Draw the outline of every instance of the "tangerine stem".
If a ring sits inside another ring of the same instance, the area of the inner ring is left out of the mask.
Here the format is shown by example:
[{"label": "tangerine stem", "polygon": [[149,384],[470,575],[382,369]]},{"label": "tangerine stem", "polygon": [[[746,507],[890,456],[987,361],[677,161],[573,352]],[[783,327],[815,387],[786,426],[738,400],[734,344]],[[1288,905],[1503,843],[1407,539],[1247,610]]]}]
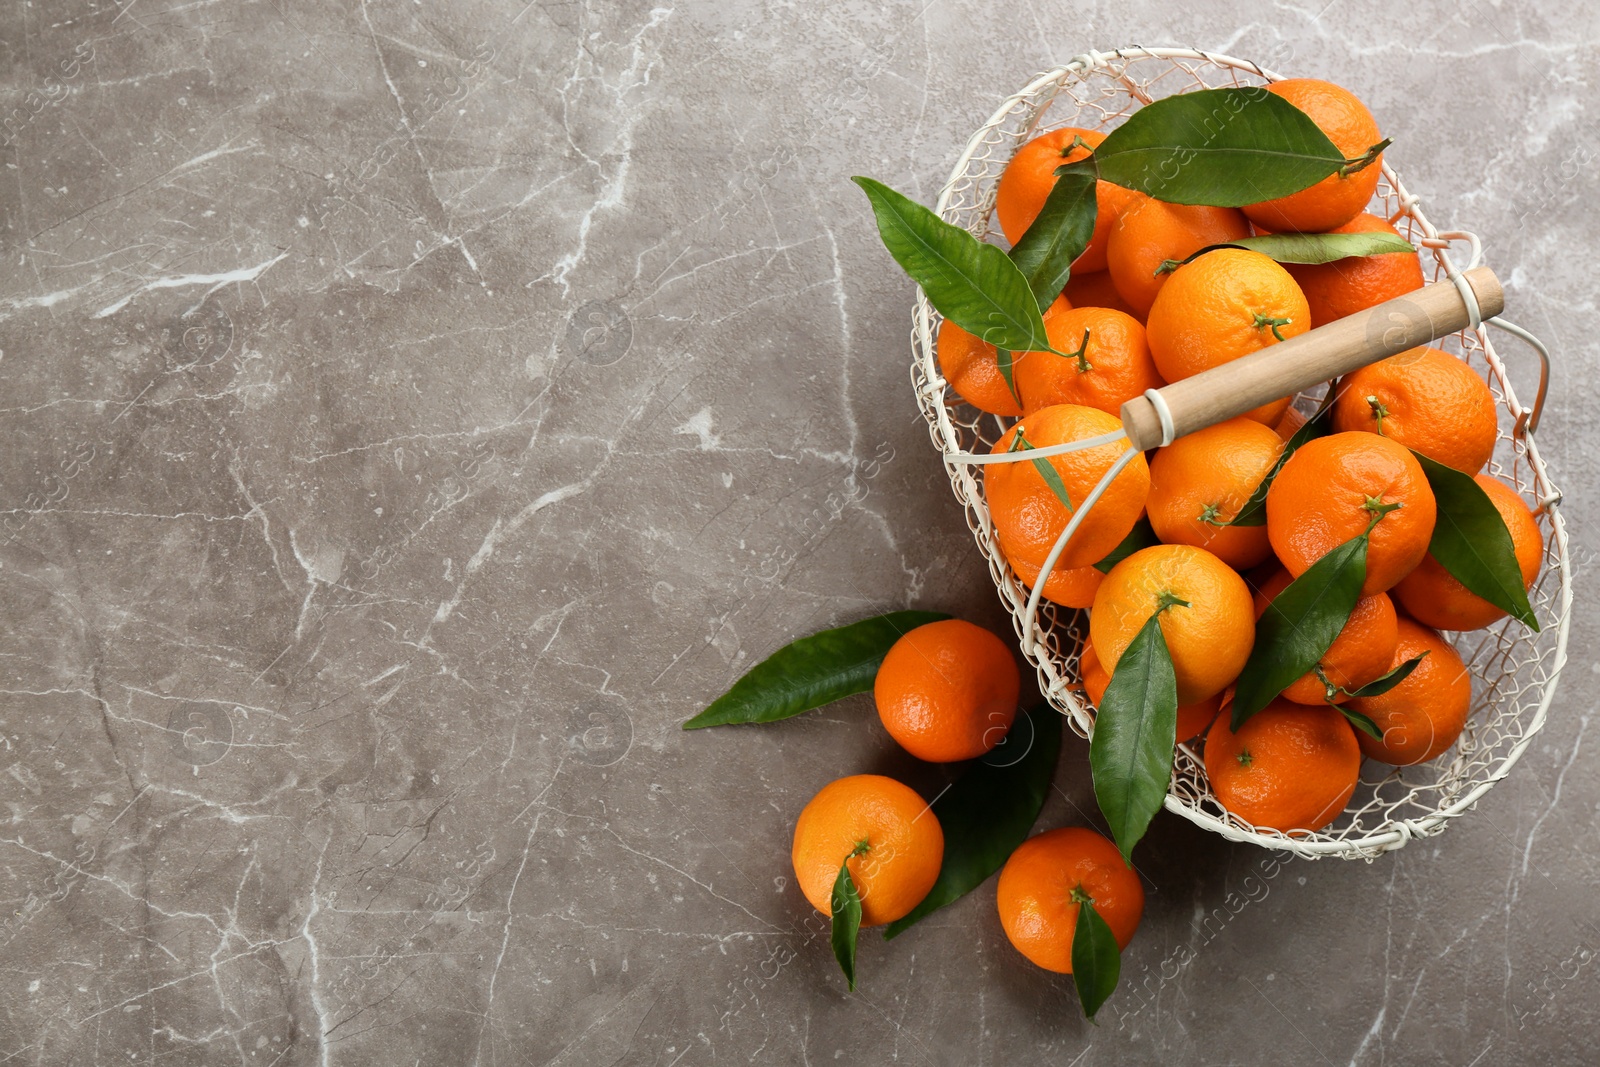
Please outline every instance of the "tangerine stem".
[{"label": "tangerine stem", "polygon": [[1076,904],[1088,904],[1092,905],[1095,903],[1094,899],[1084,888],[1081,882],[1072,888],[1069,894],[1069,901]]},{"label": "tangerine stem", "polygon": [[1389,513],[1403,507],[1403,502],[1398,501],[1386,503],[1377,498],[1367,497],[1363,505],[1364,509],[1372,513],[1372,517],[1363,535],[1370,534],[1380,520]]},{"label": "tangerine stem", "polygon": [[1377,423],[1376,431],[1381,437],[1383,434],[1383,420],[1390,415],[1386,408],[1375,395],[1370,395],[1364,398],[1368,404]]},{"label": "tangerine stem", "polygon": [[1065,354],[1066,358],[1072,358],[1077,360],[1079,373],[1086,373],[1094,368],[1087,360],[1086,353],[1090,338],[1090,330],[1085,328],[1080,346],[1076,351]]},{"label": "tangerine stem", "polygon": [[1169,590],[1164,590],[1158,596],[1157,614],[1174,606],[1192,607],[1192,603],[1181,598]]},{"label": "tangerine stem", "polygon": [[1275,338],[1280,342],[1287,340],[1281,332],[1280,328],[1291,323],[1292,319],[1285,317],[1271,317],[1256,311],[1254,315],[1253,326],[1258,329],[1269,326]]}]

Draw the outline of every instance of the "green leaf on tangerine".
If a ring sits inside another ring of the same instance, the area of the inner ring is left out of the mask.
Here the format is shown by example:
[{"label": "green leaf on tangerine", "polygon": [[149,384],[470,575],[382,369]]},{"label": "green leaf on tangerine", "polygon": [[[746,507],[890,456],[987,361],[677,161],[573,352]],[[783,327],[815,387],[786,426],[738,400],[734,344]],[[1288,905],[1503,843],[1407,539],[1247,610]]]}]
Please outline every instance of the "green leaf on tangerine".
[{"label": "green leaf on tangerine", "polygon": [[935,213],[872,178],[854,177],[871,202],[882,241],[901,267],[915,280],[940,314],[988,343],[1011,351],[1047,351],[1051,349],[1039,309],[1027,280],[1009,257],[998,247],[978,241],[972,234],[939,218]]},{"label": "green leaf on tangerine", "polygon": [[1537,632],[1541,628],[1529,601],[1509,530],[1487,493],[1471,476],[1412,450],[1427,477],[1437,503],[1437,515],[1428,553],[1469,591],[1507,612]]},{"label": "green leaf on tangerine", "polygon": [[802,638],[778,650],[739,679],[730,690],[684,724],[684,729],[743,723],[762,723],[784,719],[872,688],[879,665],[896,640],[915,627],[951,617],[941,612],[901,610]]},{"label": "green leaf on tangerine", "polygon": [[1090,744],[1090,759],[1095,795],[1125,861],[1131,862],[1131,852],[1164,802],[1169,784],[1176,740],[1177,693],[1175,671],[1159,620],[1164,606],[1148,618],[1117,662],[1099,708]]}]

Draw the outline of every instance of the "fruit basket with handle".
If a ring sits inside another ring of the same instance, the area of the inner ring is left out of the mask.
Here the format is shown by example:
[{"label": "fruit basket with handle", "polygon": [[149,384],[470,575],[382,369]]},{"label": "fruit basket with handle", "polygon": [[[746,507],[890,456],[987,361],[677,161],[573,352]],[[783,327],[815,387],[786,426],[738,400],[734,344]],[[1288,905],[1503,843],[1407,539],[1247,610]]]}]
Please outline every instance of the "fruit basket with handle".
[{"label": "fruit basket with handle", "polygon": [[[1559,507],[1560,495],[1539,455],[1535,434],[1548,380],[1548,353],[1530,334],[1499,318],[1499,283],[1479,265],[1482,249],[1471,233],[1438,229],[1385,162],[1370,212],[1384,216],[1421,251],[1425,273],[1431,268],[1435,321],[1409,343],[1427,341],[1456,354],[1487,379],[1499,407],[1501,427],[1489,471],[1514,486],[1534,511],[1544,538],[1545,564],[1528,596],[1542,627],[1536,632],[1509,618],[1482,630],[1449,636],[1473,675],[1473,704],[1467,726],[1453,747],[1435,761],[1398,769],[1367,760],[1355,794],[1341,817],[1317,832],[1289,834],[1253,826],[1223,809],[1209,789],[1197,742],[1179,745],[1164,807],[1223,837],[1302,855],[1368,859],[1441,831],[1508,774],[1545,721],[1565,658],[1572,594],[1569,543]],[[1281,77],[1245,60],[1190,49],[1131,48],[1086,54],[1040,75],[1005,101],[968,142],[934,208],[943,219],[983,239],[992,233],[997,181],[1015,149],[1038,133],[1064,126],[1109,130],[1142,105],[1177,92],[1262,84]],[[1075,666],[1086,629],[1083,613],[1038,600],[1018,579],[1000,552],[983,494],[979,462],[1011,422],[967,407],[939,374],[935,345],[940,316],[919,290],[914,312],[911,377],[915,393],[973,533],[1047,700],[1066,716],[1074,732],[1090,737],[1095,713],[1078,684]],[[1124,423],[1138,448],[1150,447],[1217,418],[1201,387],[1171,401],[1178,425],[1161,396],[1125,408]],[[1540,357],[1540,383],[1532,405],[1520,401],[1489,335],[1492,325],[1529,341]],[[1320,336],[1304,351],[1333,358],[1329,378],[1400,348],[1374,352],[1370,335],[1365,358],[1350,362],[1363,339],[1348,336],[1340,365],[1334,337]],[[1294,341],[1330,333],[1337,322]],[[1457,263],[1464,244],[1470,259]]]}]

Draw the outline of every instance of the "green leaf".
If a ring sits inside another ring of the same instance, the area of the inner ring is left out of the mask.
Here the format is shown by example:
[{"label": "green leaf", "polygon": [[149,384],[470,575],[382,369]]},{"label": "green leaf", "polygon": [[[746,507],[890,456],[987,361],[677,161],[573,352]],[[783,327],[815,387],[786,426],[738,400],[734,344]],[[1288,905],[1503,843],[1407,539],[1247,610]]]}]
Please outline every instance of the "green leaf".
[{"label": "green leaf", "polygon": [[1428,553],[1469,591],[1495,605],[1536,631],[1541,628],[1529,601],[1509,530],[1490,498],[1471,476],[1413,451],[1427,476],[1437,503],[1437,517]]},{"label": "green leaf", "polygon": [[1128,534],[1107,556],[1092,565],[1105,574],[1124,558],[1140,550],[1160,543],[1147,518],[1141,518],[1135,524]]},{"label": "green leaf", "polygon": [[848,991],[855,990],[855,967],[858,936],[862,915],[861,899],[848,869],[848,860],[867,850],[864,843],[857,847],[842,864],[832,890],[830,905],[832,915],[831,942],[835,956],[847,980]]},{"label": "green leaf", "polygon": [[1363,698],[1379,696],[1392,689],[1412,673],[1430,652],[1426,650],[1420,654],[1396,666],[1382,676],[1353,691],[1346,691],[1350,698]]},{"label": "green leaf", "polygon": [[1317,561],[1274,598],[1257,623],[1254,648],[1236,683],[1230,723],[1235,731],[1298,678],[1312,670],[1345,626],[1365,581],[1368,534],[1364,533],[1341,544]]},{"label": "green leaf", "polygon": [[[1094,907],[1092,900],[1082,900],[1079,904],[1071,951],[1074,984],[1085,1016],[1092,1021],[1099,1009],[1115,989],[1120,977],[1120,951],[1113,932]],[[1075,895],[1082,895],[1081,888]]]},{"label": "green leaf", "polygon": [[1308,234],[1292,233],[1264,234],[1207,246],[1180,260],[1165,260],[1157,270],[1156,274],[1167,273],[1212,251],[1223,248],[1239,248],[1260,252],[1280,263],[1309,265],[1324,264],[1346,258],[1399,253],[1416,253],[1417,249],[1406,239],[1395,234],[1382,232]]},{"label": "green leaf", "polygon": [[1333,705],[1340,711],[1353,727],[1380,742],[1383,740],[1383,733],[1372,719],[1366,715],[1344,705]]},{"label": "green leaf", "polygon": [[1318,409],[1286,442],[1283,450],[1272,467],[1228,525],[1233,526],[1260,526],[1266,523],[1265,501],[1274,479],[1294,452],[1308,441],[1326,433],[1330,422],[1333,393],[1331,388]]},{"label": "green leaf", "polygon": [[882,241],[902,268],[918,283],[939,313],[984,341],[1010,351],[1050,351],[1050,346],[1041,315],[1027,279],[1001,248],[980,242],[966,231],[942,220],[933,212],[878,182],[862,176],[853,178],[871,201]]},{"label": "green leaf", "polygon": [[1289,195],[1314,184],[1344,167],[1348,160],[1308,116],[1286,100],[1259,87],[1241,86],[1183,93],[1156,100],[1133,113],[1124,124],[1111,132],[1093,153],[1098,177],[1171,203],[1239,207]]},{"label": "green leaf", "polygon": [[[1030,461],[1053,493],[1070,512],[1075,509],[1063,480],[1048,458],[1036,458]],[[1009,451],[1032,450],[1036,447],[1026,440],[1023,429],[1019,424]]]},{"label": "green leaf", "polygon": [[996,355],[997,367],[1012,397],[1020,407],[1021,401],[1014,380],[1014,363],[1012,351],[1004,348],[996,348]]},{"label": "green leaf", "polygon": [[1006,738],[937,797],[930,807],[944,833],[944,856],[938,878],[929,893],[909,914],[885,927],[884,939],[891,939],[916,923],[971,891],[1004,865],[1007,858],[1027,837],[1047,797],[1061,747],[1062,715],[1043,703],[1018,717]]},{"label": "green leaf", "polygon": [[1095,795],[1124,859],[1131,864],[1131,851],[1162,804],[1168,789],[1176,740],[1177,691],[1174,667],[1159,621],[1160,609],[1148,618],[1118,661],[1099,708],[1089,748]]},{"label": "green leaf", "polygon": [[1027,280],[1042,314],[1060,294],[1070,275],[1071,264],[1086,248],[1092,236],[1097,216],[1096,181],[1092,162],[1062,166],[1057,171],[1058,178],[1035,220],[1009,254]]},{"label": "green leaf", "polygon": [[796,641],[778,650],[739,679],[732,688],[699,714],[684,723],[685,730],[729,724],[773,722],[793,716],[872,688],[877,670],[890,647],[910,629],[951,616],[930,611],[898,611],[818,633]]}]

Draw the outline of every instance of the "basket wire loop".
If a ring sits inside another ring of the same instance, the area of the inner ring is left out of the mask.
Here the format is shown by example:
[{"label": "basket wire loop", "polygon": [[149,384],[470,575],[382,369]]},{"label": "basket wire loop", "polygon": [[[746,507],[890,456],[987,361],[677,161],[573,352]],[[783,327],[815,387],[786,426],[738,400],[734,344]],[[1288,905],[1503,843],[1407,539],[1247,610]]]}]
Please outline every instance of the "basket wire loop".
[{"label": "basket wire loop", "polygon": [[[1535,434],[1551,374],[1549,349],[1516,323],[1473,316],[1472,327],[1433,343],[1457,355],[1485,377],[1505,415],[1488,472],[1508,482],[1532,505],[1545,541],[1545,564],[1529,595],[1544,628],[1536,634],[1509,618],[1480,631],[1449,635],[1473,677],[1473,708],[1462,734],[1450,751],[1428,764],[1395,769],[1369,760],[1352,800],[1338,819],[1316,832],[1272,830],[1253,826],[1222,808],[1208,787],[1198,743],[1178,744],[1165,807],[1224,838],[1306,856],[1372,859],[1418,838],[1439,834],[1509,773],[1546,721],[1565,657],[1573,598],[1570,547],[1557,488],[1539,454]],[[952,485],[1027,657],[1037,669],[1040,690],[1080,736],[1090,736],[1095,714],[1075,673],[1086,630],[1086,614],[1043,600],[1042,589],[1084,514],[1137,451],[1125,451],[1080,506],[1048,556],[1031,590],[1021,584],[1000,550],[978,475],[985,463],[1043,459],[1121,440],[1123,432],[1011,453],[989,453],[1014,420],[983,416],[954,396],[937,366],[934,342],[939,317],[919,290],[913,320],[911,381]],[[1246,60],[1193,49],[1135,47],[1106,52],[1090,50],[1038,76],[1005,100],[967,143],[935,204],[937,214],[982,239],[989,238],[998,177],[1016,148],[1045,128],[1069,126],[1109,129],[1150,100],[1192,89],[1257,86],[1281,77]],[[1371,212],[1388,220],[1419,249],[1435,280],[1462,281],[1449,249],[1457,241],[1469,245],[1469,268],[1482,260],[1481,241],[1468,231],[1436,229],[1385,160]],[[1490,336],[1490,326],[1528,341],[1541,360],[1540,386],[1532,407],[1520,402]],[[1308,411],[1314,398],[1302,395],[1296,402]]]}]

